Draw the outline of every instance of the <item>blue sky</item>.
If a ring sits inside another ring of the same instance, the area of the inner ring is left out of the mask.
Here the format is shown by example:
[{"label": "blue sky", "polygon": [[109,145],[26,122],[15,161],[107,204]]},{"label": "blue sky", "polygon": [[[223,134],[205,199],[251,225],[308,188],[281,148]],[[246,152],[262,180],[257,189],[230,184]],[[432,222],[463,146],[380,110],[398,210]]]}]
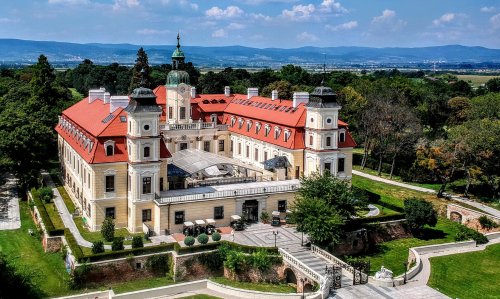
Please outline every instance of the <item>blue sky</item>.
[{"label": "blue sky", "polygon": [[242,45],[262,48],[267,47],[291,48],[310,45],[315,46],[335,46],[412,47],[454,44],[500,48],[500,1],[496,0],[338,0],[301,1],[297,0],[238,0],[234,1],[188,0],[19,0],[7,1],[0,1],[0,38],[12,38],[62,41],[84,43],[96,42],[107,43],[158,44],[174,44],[177,31],[181,32],[183,44],[207,46],[220,45]]}]

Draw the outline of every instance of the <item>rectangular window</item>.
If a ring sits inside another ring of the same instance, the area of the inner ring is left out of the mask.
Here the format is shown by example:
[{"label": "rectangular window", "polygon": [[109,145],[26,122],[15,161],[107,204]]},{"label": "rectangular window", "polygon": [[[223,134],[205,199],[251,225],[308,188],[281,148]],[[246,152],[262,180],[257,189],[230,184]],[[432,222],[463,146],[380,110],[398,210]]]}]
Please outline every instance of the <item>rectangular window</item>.
[{"label": "rectangular window", "polygon": [[142,210],[142,222],[144,222],[151,221],[152,217],[151,216],[151,209],[146,209]]},{"label": "rectangular window", "polygon": [[339,158],[338,161],[338,172],[344,172],[345,170],[345,158]]},{"label": "rectangular window", "polygon": [[151,192],[151,177],[144,177],[143,179],[142,194],[150,194]]},{"label": "rectangular window", "polygon": [[311,136],[313,135],[309,136],[309,143],[311,147],[313,144],[313,136]]},{"label": "rectangular window", "polygon": [[340,133],[339,136],[339,142],[343,143],[344,141],[345,143],[345,133]]},{"label": "rectangular window", "polygon": [[128,185],[127,183],[128,187],[128,191],[131,191],[131,177],[132,176],[128,175],[128,180],[127,181]]},{"label": "rectangular window", "polygon": [[257,161],[258,161],[258,152],[259,154],[258,148],[255,148],[254,153],[254,160]]},{"label": "rectangular window", "polygon": [[223,219],[224,217],[224,207],[222,206],[217,206],[219,207],[214,207],[214,219]]},{"label": "rectangular window", "polygon": [[188,145],[187,143],[180,143],[180,150],[184,150],[187,149]]},{"label": "rectangular window", "polygon": [[106,192],[115,192],[115,176],[113,175],[107,175],[105,184],[106,184],[105,188]]},{"label": "rectangular window", "polygon": [[232,140],[231,139],[230,147],[230,151],[233,152],[234,141]]},{"label": "rectangular window", "polygon": [[247,144],[246,149],[246,157],[249,158],[250,152],[250,148]]},{"label": "rectangular window", "polygon": [[219,140],[218,143],[218,151],[220,152],[224,152],[225,143],[224,140]]},{"label": "rectangular window", "polygon": [[160,191],[164,191],[164,187],[163,186],[164,182],[164,178],[162,176],[160,179]]},{"label": "rectangular window", "polygon": [[186,117],[186,108],[184,107],[180,107],[180,117],[178,118],[183,119],[187,118]]},{"label": "rectangular window", "polygon": [[281,200],[279,201],[278,202],[278,211],[281,212],[286,212],[287,208],[287,200]]},{"label": "rectangular window", "polygon": [[331,146],[331,137],[326,137],[326,146],[329,147]]},{"label": "rectangular window", "polygon": [[115,219],[115,207],[107,207],[105,210],[105,216],[106,218],[111,217],[109,218]]},{"label": "rectangular window", "polygon": [[204,141],[204,151],[209,152],[210,152],[210,141]]},{"label": "rectangular window", "polygon": [[173,107],[169,107],[168,116],[169,119],[173,119]]},{"label": "rectangular window", "polygon": [[144,148],[144,157],[146,158],[150,157],[150,148],[151,147],[147,146],[145,147]]},{"label": "rectangular window", "polygon": [[175,211],[175,224],[182,224],[184,223],[185,215],[184,211]]},{"label": "rectangular window", "polygon": [[241,155],[241,143],[238,143],[238,155]]},{"label": "rectangular window", "polygon": [[331,171],[331,163],[324,163],[324,171],[332,172]]},{"label": "rectangular window", "polygon": [[264,152],[264,161],[267,161],[268,159],[268,152]]}]

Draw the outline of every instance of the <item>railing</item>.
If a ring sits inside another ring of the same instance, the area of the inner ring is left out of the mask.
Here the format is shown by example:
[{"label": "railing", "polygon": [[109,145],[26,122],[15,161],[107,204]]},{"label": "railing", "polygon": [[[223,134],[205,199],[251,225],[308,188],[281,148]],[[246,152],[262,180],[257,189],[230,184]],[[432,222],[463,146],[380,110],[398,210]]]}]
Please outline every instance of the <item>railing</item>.
[{"label": "railing", "polygon": [[324,282],[325,278],[309,267],[282,248],[278,248],[279,252],[283,258],[283,260],[287,262],[299,270],[307,276],[318,283],[320,283]]},{"label": "railing", "polygon": [[[335,265],[344,269],[345,269],[348,273],[349,271],[351,278],[354,273],[355,269],[351,266],[345,262],[324,250],[313,244],[311,246],[311,250],[313,253],[318,255],[331,262]],[[367,279],[367,273],[362,273],[361,271],[361,274],[362,278]]]},{"label": "railing", "polygon": [[228,126],[224,124],[218,124],[215,122],[194,122],[192,123],[187,123],[183,124],[175,123],[171,124],[169,123],[162,125],[160,125],[160,130],[201,130],[206,129],[227,130]]},{"label": "railing", "polygon": [[202,187],[207,186],[221,185],[232,184],[241,183],[256,182],[258,178],[254,177],[230,177],[228,178],[209,179],[203,180],[197,180],[190,182],[188,182],[188,188]]},{"label": "railing", "polygon": [[174,196],[164,196],[156,200],[158,204],[164,204],[176,202],[193,201],[197,200],[210,199],[229,197],[235,197],[251,195],[259,195],[263,194],[276,193],[293,192],[297,190],[301,183],[296,182],[294,183],[290,183],[285,185],[258,187],[243,189],[234,190],[218,191],[207,193],[194,194]]}]

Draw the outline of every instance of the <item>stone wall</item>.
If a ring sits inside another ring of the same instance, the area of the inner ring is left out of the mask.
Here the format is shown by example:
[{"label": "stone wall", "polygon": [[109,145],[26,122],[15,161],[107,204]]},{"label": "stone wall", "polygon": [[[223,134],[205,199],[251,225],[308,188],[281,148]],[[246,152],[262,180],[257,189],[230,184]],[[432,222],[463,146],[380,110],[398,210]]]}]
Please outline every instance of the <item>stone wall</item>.
[{"label": "stone wall", "polygon": [[286,266],[282,264],[272,265],[269,269],[265,271],[261,271],[257,269],[253,268],[247,270],[240,273],[236,273],[224,267],[224,277],[225,277],[231,280],[240,281],[250,282],[255,283],[264,282],[273,283],[277,283],[285,281],[285,272]]},{"label": "stone wall", "polygon": [[474,210],[455,204],[447,204],[447,218],[460,223],[468,226],[472,226],[472,228],[476,228],[474,224],[477,219],[482,216],[486,216],[487,217],[498,224],[500,224],[500,218],[495,217],[489,214],[483,213],[479,211]]},{"label": "stone wall", "polygon": [[50,237],[46,234],[45,234],[42,242],[45,252],[60,252],[63,245],[62,236]]},{"label": "stone wall", "polygon": [[198,256],[205,254],[209,254],[217,252],[216,250],[202,252],[189,254],[179,255],[175,252],[172,253],[173,262],[174,268],[174,280],[179,281],[188,280],[186,281],[194,280],[211,277],[212,276],[221,275],[223,272],[215,270],[209,268],[198,261]]}]

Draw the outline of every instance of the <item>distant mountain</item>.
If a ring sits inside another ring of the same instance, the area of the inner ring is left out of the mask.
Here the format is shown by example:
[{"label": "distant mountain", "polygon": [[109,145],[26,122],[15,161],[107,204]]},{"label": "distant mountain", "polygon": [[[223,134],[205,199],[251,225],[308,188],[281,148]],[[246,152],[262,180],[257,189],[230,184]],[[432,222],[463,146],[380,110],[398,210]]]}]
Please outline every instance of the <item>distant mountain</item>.
[{"label": "distant mountain", "polygon": [[[289,49],[273,48],[266,48],[262,49],[240,46],[207,47],[197,46],[182,46],[188,61],[192,61],[196,66],[217,67],[236,66],[259,67],[272,67],[290,63],[314,66],[322,65],[325,60],[330,65],[362,67],[377,66],[393,66],[419,67],[423,65],[445,64],[466,67],[472,65],[492,65],[494,69],[500,67],[500,49],[490,49],[482,47],[470,47],[458,45],[411,48],[329,47],[305,47]],[[114,62],[131,65],[135,61],[137,50],[140,46],[129,44],[104,44],[96,43],[86,44],[46,41],[36,41],[12,39],[0,39],[0,64],[26,64],[35,62],[40,54],[45,54],[54,65],[63,65],[68,66],[75,65],[87,58],[98,64],[108,64]],[[170,63],[170,56],[175,47],[174,45],[145,45],[144,47],[152,64]]]}]

